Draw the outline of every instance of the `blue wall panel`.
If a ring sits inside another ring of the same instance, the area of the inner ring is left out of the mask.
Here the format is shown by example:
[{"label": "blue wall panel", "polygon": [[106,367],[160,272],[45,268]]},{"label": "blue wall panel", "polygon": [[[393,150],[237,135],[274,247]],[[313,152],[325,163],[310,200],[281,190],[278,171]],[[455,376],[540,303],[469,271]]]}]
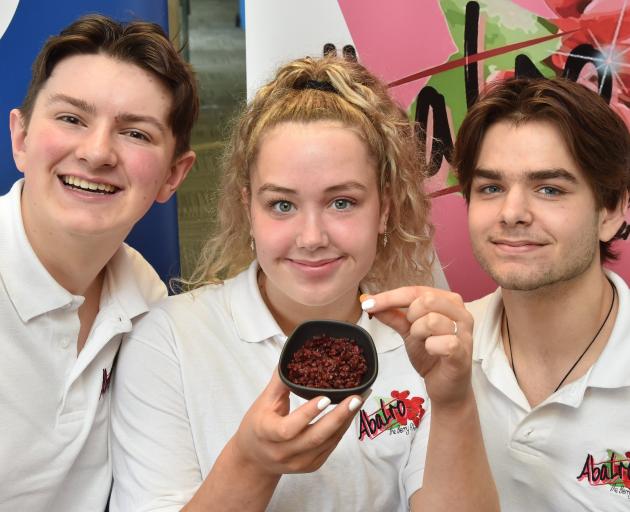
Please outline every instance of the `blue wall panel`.
[{"label": "blue wall panel", "polygon": [[[167,0],[59,0],[52,2],[29,0],[21,0],[10,25],[0,40],[0,194],[6,193],[13,182],[22,175],[15,169],[12,156],[8,123],[10,110],[21,105],[31,76],[31,64],[47,38],[59,31],[81,15],[98,12],[122,21],[139,19],[160,23],[166,30],[168,23],[168,9]],[[170,277],[178,275],[180,270],[176,198],[163,205],[154,205],[146,217],[137,224],[127,241],[147,258],[165,281]]]}]

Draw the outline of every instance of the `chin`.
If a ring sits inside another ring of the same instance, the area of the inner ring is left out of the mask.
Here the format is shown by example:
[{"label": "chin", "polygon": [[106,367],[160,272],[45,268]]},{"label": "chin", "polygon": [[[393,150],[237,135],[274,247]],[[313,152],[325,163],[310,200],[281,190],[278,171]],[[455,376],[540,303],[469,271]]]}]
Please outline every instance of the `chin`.
[{"label": "chin", "polygon": [[557,275],[550,271],[543,271],[533,275],[529,275],[522,273],[518,273],[491,275],[498,285],[507,290],[522,291],[532,291],[541,289],[555,284],[561,282],[570,280],[573,276],[563,276]]}]

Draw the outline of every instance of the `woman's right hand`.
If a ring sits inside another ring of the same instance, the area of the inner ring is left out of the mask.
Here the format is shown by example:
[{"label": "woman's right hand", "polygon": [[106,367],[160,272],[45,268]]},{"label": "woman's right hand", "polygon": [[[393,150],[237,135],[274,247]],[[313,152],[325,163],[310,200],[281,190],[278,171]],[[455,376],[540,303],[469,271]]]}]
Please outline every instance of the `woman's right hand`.
[{"label": "woman's right hand", "polygon": [[326,413],[321,413],[330,404],[330,400],[323,396],[314,398],[291,412],[289,408],[289,389],[280,379],[276,370],[267,386],[246,413],[232,441],[234,454],[245,462],[258,468],[261,473],[279,476],[286,473],[305,473],[315,471],[325,462],[348,428],[363,401],[360,396],[351,396]]}]

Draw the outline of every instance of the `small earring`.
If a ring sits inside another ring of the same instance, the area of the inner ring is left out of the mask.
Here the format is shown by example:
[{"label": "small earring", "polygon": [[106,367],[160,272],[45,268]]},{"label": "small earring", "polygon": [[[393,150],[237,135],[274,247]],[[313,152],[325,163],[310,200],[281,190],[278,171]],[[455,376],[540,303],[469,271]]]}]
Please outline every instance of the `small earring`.
[{"label": "small earring", "polygon": [[249,245],[252,252],[255,252],[255,243],[254,238],[250,236],[250,241]]},{"label": "small earring", "polygon": [[386,232],[384,232],[383,237],[383,248],[385,248],[387,246],[388,242],[388,233]]}]

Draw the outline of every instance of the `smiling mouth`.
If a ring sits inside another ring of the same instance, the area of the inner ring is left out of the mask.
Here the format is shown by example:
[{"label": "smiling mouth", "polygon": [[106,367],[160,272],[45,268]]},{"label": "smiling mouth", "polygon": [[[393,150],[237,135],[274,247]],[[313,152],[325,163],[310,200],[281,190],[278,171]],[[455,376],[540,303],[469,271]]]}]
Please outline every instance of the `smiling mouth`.
[{"label": "smiling mouth", "polygon": [[548,245],[547,244],[531,240],[505,240],[500,239],[496,240],[491,240],[492,243],[503,256],[510,257],[519,257],[523,255],[534,254],[539,254],[540,249],[541,250]]},{"label": "smiling mouth", "polygon": [[294,263],[302,266],[316,268],[324,266],[331,263],[335,262],[341,258],[339,257],[335,258],[331,258],[323,260],[312,261],[306,260],[294,260],[296,259],[290,260]]},{"label": "smiling mouth", "polygon": [[89,181],[73,176],[68,176],[64,175],[59,177],[59,178],[65,186],[81,191],[99,194],[103,194],[107,195],[116,193],[120,189],[110,184],[98,183]]},{"label": "smiling mouth", "polygon": [[527,240],[518,240],[520,241],[506,240],[496,239],[491,241],[496,245],[502,245],[512,247],[517,247],[538,246],[542,246],[546,244],[538,242]]},{"label": "smiling mouth", "polygon": [[542,245],[541,243],[535,242],[526,241],[518,242],[514,242],[507,240],[496,240],[492,243],[499,245],[507,245],[511,247],[521,247],[533,245]]}]

